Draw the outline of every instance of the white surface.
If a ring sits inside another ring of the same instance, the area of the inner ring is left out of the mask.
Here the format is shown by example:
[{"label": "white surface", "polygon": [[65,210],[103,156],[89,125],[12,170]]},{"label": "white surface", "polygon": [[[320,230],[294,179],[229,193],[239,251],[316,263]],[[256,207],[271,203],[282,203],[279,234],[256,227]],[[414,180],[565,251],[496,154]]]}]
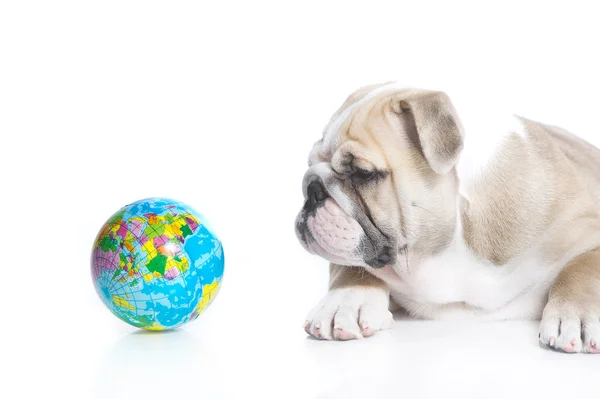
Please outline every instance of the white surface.
[{"label": "white surface", "polygon": [[[478,92],[496,92],[495,102],[529,117],[564,126],[599,145],[597,37],[597,11],[573,1],[558,6],[547,2],[504,2],[492,7],[486,3],[440,2],[370,2],[355,6],[342,2],[305,2],[294,7],[282,2],[122,2],[10,2],[0,4],[0,112],[2,200],[2,320],[0,398],[267,397],[271,398],[422,397],[597,397],[600,356],[555,354],[537,346],[537,323],[445,323],[398,320],[392,330],[358,342],[334,343],[309,340],[301,328],[306,314],[326,291],[327,264],[305,253],[293,234],[293,221],[301,203],[301,181],[310,149],[335,109],[350,91],[363,84],[391,80],[447,90],[486,108]],[[89,272],[89,249],[104,219],[126,202],[154,195],[167,195],[189,202],[210,217],[224,243],[227,260],[223,288],[205,315],[180,331],[167,334],[139,334],[112,316],[94,295]],[[140,174],[140,165],[155,156],[173,160]]]}]

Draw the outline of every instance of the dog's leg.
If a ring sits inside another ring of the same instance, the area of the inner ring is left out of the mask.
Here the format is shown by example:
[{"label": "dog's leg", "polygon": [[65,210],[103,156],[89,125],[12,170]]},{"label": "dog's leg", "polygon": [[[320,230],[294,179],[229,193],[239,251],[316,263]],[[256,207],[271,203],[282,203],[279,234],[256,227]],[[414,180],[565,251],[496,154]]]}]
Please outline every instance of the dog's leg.
[{"label": "dog's leg", "polygon": [[388,310],[389,300],[389,289],[385,283],[371,274],[363,268],[342,266],[331,264],[330,269],[330,283],[329,292],[323,299],[312,311],[307,318],[305,325],[306,332],[320,339],[329,339],[342,340],[357,339],[370,336],[379,330],[389,328],[393,322],[392,313]]},{"label": "dog's leg", "polygon": [[544,310],[540,330],[540,340],[544,345],[567,352],[577,352],[600,353],[600,248],[586,253],[575,258],[561,271],[550,290],[548,302]]}]

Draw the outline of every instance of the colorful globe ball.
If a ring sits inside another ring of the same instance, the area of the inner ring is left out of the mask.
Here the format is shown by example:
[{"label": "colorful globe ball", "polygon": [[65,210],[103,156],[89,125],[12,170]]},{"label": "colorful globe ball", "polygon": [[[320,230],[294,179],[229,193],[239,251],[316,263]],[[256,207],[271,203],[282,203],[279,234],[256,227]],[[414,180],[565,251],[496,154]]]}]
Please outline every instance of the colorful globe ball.
[{"label": "colorful globe ball", "polygon": [[224,271],[224,254],[222,244],[211,229],[206,219],[188,205],[166,198],[148,198],[126,205],[109,218],[99,232],[93,246],[91,261],[92,278],[96,291],[107,307],[120,319],[134,326],[149,330],[162,330],[176,328],[197,318],[211,303],[219,290]]}]

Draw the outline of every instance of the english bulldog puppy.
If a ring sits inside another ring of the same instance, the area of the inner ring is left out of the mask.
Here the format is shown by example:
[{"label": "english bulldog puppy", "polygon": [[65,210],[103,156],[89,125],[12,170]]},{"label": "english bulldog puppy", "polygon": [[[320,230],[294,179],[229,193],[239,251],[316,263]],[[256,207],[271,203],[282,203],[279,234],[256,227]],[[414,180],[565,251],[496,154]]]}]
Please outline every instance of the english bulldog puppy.
[{"label": "english bulldog puppy", "polygon": [[541,319],[539,337],[542,345],[566,352],[600,353],[600,150],[563,129],[513,115],[503,121],[484,112],[485,104],[474,114],[462,113],[445,92],[404,88],[394,83],[364,87],[352,93],[335,113],[311,151],[303,185],[304,203],[295,223],[296,235],[306,250],[331,262],[329,291],[308,316],[304,327],[308,334],[327,341],[365,338],[393,325],[392,309],[397,305],[418,319],[479,319],[484,320]]}]

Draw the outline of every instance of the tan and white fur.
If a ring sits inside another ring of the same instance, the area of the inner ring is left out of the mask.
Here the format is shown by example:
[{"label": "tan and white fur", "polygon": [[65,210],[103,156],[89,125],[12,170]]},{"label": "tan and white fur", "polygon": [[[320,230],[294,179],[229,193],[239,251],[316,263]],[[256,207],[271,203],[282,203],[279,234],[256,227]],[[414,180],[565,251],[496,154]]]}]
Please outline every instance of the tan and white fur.
[{"label": "tan and white fur", "polygon": [[296,220],[296,234],[306,250],[330,261],[330,291],[306,318],[305,330],[317,338],[346,340],[369,336],[393,324],[391,309],[399,305],[414,317],[429,319],[479,319],[483,320],[540,319],[540,343],[565,352],[600,353],[600,150],[564,130],[516,116],[498,117],[482,108],[473,115],[456,105],[445,92],[406,88],[392,83],[363,87],[350,95],[333,117],[309,155],[309,167],[303,180],[305,203]]}]

